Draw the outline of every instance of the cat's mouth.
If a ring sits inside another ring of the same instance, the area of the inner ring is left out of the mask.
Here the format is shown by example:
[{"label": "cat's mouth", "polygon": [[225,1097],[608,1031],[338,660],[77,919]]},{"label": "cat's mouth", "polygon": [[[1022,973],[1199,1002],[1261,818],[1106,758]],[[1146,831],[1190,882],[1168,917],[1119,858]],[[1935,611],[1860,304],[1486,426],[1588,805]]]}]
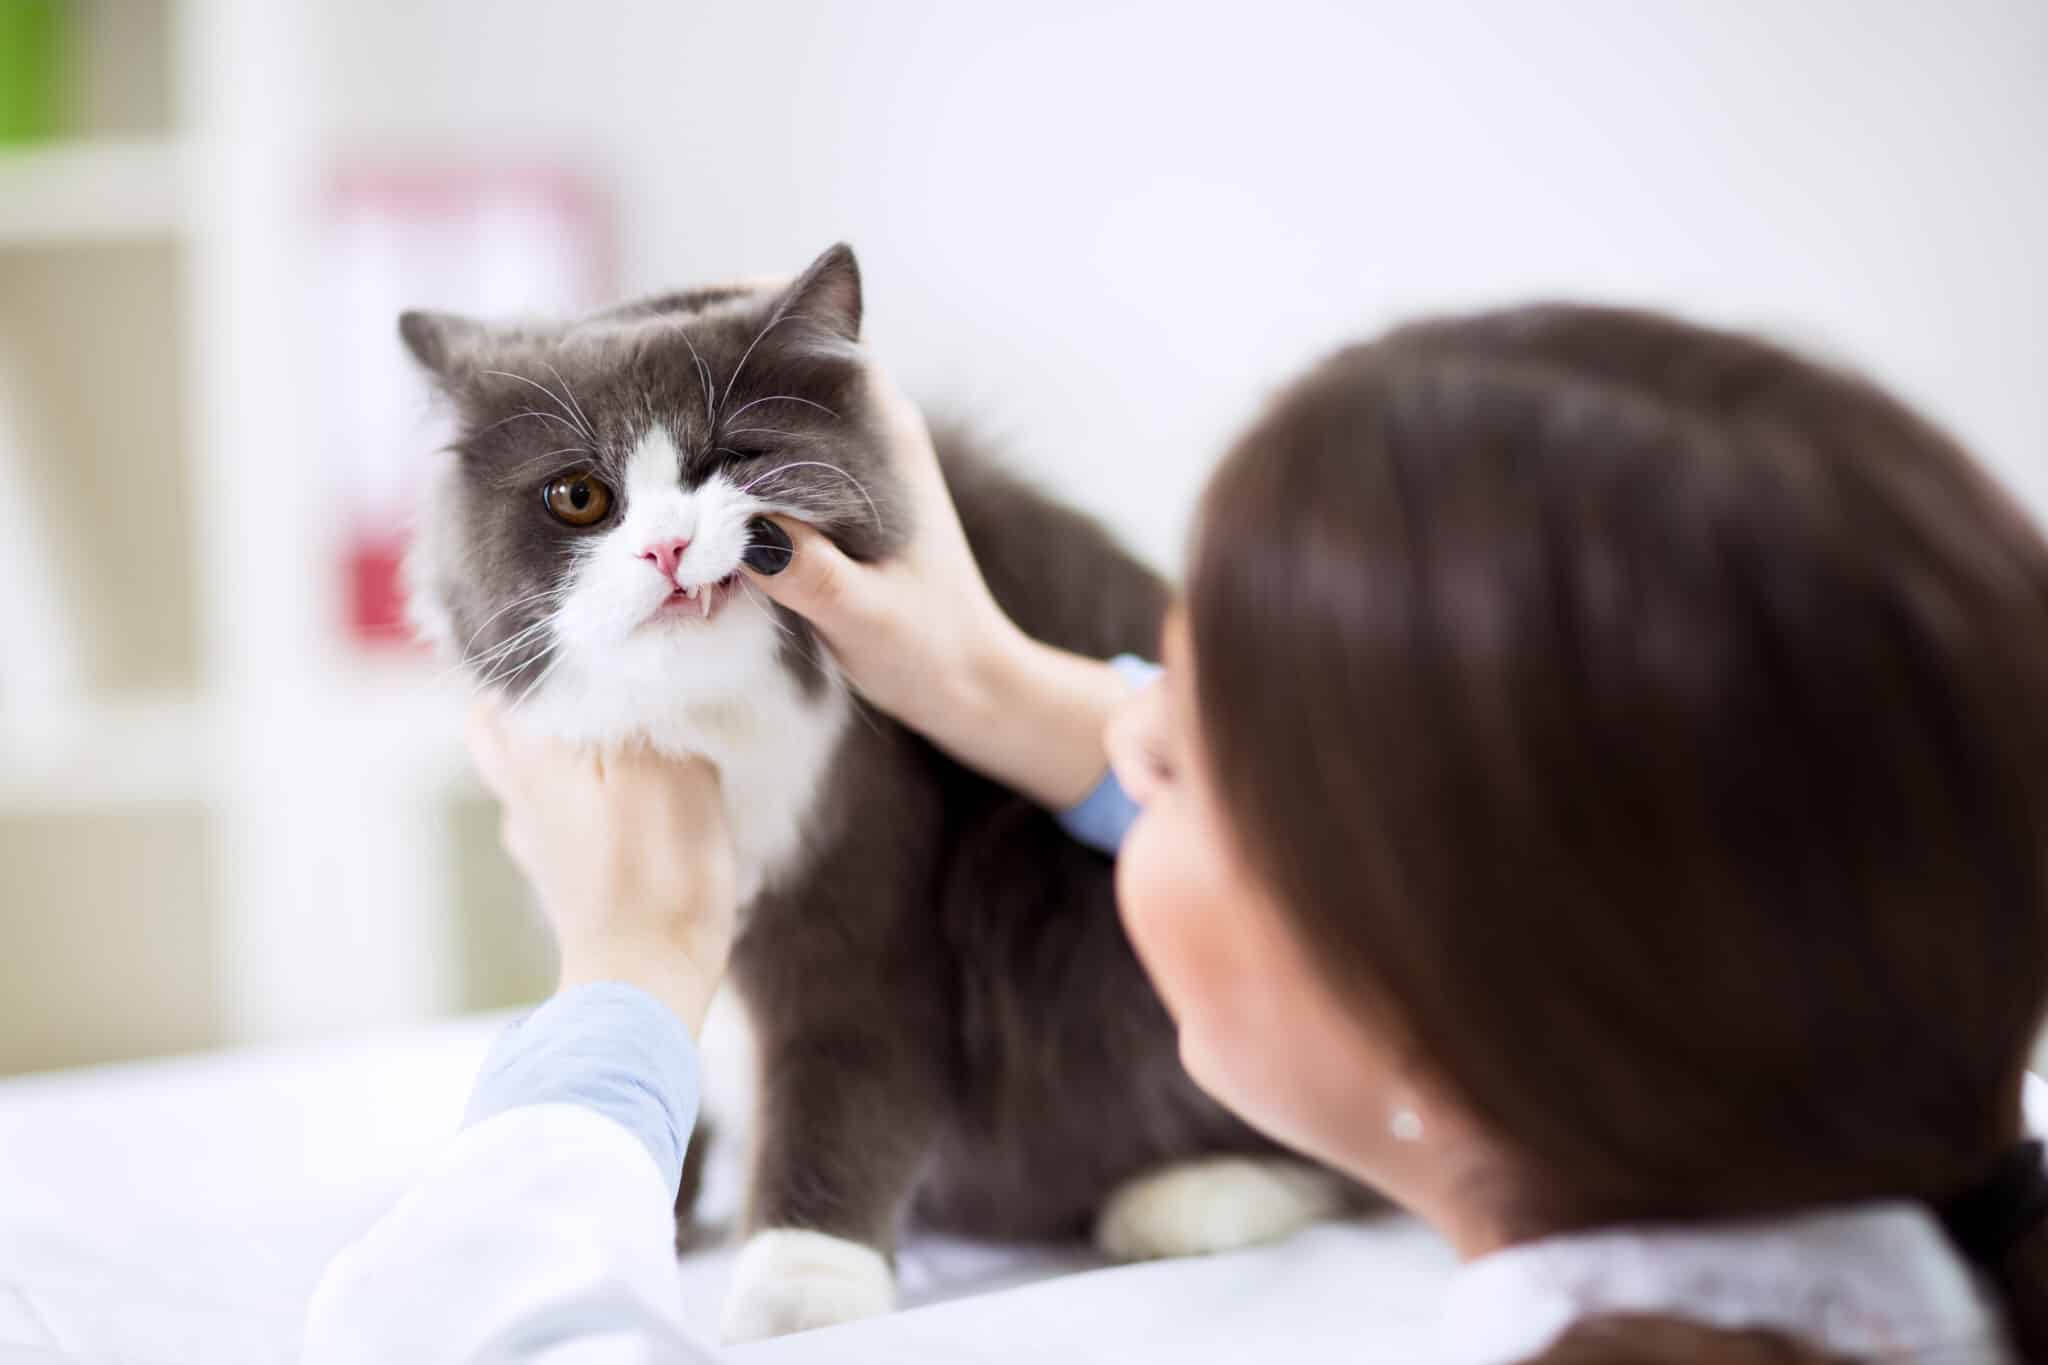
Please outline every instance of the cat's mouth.
[{"label": "cat's mouth", "polygon": [[653,619],[663,620],[708,621],[723,607],[728,598],[738,591],[738,575],[736,571],[712,583],[675,588],[656,610]]}]

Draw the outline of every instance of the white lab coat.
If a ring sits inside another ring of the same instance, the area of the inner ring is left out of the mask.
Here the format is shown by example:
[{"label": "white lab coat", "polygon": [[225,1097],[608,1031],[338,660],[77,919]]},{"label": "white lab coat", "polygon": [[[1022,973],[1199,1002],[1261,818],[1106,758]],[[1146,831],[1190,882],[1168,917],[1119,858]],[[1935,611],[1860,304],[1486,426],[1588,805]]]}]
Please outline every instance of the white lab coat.
[{"label": "white lab coat", "polygon": [[478,1123],[455,1138],[389,1213],[330,1264],[308,1311],[305,1365],[486,1365],[699,1365],[714,1358],[682,1322],[670,1193],[646,1146],[620,1123],[579,1105],[551,1102],[514,1109]]}]

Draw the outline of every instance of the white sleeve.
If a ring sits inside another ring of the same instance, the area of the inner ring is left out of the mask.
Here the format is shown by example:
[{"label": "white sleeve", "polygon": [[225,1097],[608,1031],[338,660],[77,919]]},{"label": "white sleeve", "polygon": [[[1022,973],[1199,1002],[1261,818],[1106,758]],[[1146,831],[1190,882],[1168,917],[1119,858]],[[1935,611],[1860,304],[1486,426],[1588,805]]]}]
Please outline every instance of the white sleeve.
[{"label": "white sleeve", "polygon": [[646,1145],[623,1125],[582,1105],[546,1102],[507,1110],[461,1133],[386,1216],[331,1263],[312,1299],[307,1326],[305,1365],[382,1365],[403,1361],[567,1365],[696,1365],[714,1358],[682,1329],[671,1190]]}]

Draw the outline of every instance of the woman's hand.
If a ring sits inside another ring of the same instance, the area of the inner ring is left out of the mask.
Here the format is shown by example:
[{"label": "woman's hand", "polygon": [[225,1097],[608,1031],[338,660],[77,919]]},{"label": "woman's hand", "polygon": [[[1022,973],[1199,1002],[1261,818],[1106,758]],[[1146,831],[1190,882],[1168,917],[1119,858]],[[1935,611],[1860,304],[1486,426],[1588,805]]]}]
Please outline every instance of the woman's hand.
[{"label": "woman's hand", "polygon": [[967,764],[1057,810],[1083,797],[1105,770],[1102,727],[1128,688],[1109,666],[1028,639],[997,605],[974,561],[921,413],[882,372],[872,366],[867,373],[895,468],[909,505],[913,536],[898,554],[878,564],[854,561],[814,527],[780,517],[772,519],[792,540],[789,556],[764,555],[774,572],[743,566],[754,585],[774,600],[806,617],[824,639],[843,675],[864,697]]},{"label": "woman's hand", "polygon": [[485,782],[502,803],[504,845],[533,886],[559,945],[561,987],[615,980],[642,987],[669,1006],[695,1036],[726,967],[735,927],[735,871],[717,770],[705,759],[674,760],[644,750],[604,753],[519,733],[489,701],[471,710],[468,745]]}]

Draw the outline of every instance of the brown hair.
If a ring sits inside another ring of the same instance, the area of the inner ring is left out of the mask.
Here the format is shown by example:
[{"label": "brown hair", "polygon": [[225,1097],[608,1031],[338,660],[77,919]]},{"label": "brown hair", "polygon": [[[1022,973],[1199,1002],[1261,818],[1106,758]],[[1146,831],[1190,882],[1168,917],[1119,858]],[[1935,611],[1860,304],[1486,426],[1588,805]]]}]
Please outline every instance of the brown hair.
[{"label": "brown hair", "polygon": [[[1330,979],[1411,1040],[1414,1051],[1488,1129],[1512,1143],[1511,1221],[1526,1234],[1625,1220],[1691,1220],[1875,1197],[1938,1198],[1980,1180],[2019,1136],[2019,1079],[2048,998],[2048,549],[2025,515],[1949,438],[1871,384],[1753,339],[1623,310],[1550,306],[1414,325],[1335,355],[1283,394],[1234,451],[1206,493],[1192,559],[1188,609],[1203,738],[1251,864],[1277,889]],[[2018,1270],[2038,1234],[2001,1268],[2015,1334],[2048,1355],[2048,1284]]]},{"label": "brown hair", "polygon": [[1687,1365],[1854,1365],[1837,1357],[1825,1354],[1771,1332],[1719,1330],[1665,1318],[1635,1315],[1612,1315],[1577,1324],[1531,1365],[1644,1365],[1648,1362],[1683,1362]]}]

